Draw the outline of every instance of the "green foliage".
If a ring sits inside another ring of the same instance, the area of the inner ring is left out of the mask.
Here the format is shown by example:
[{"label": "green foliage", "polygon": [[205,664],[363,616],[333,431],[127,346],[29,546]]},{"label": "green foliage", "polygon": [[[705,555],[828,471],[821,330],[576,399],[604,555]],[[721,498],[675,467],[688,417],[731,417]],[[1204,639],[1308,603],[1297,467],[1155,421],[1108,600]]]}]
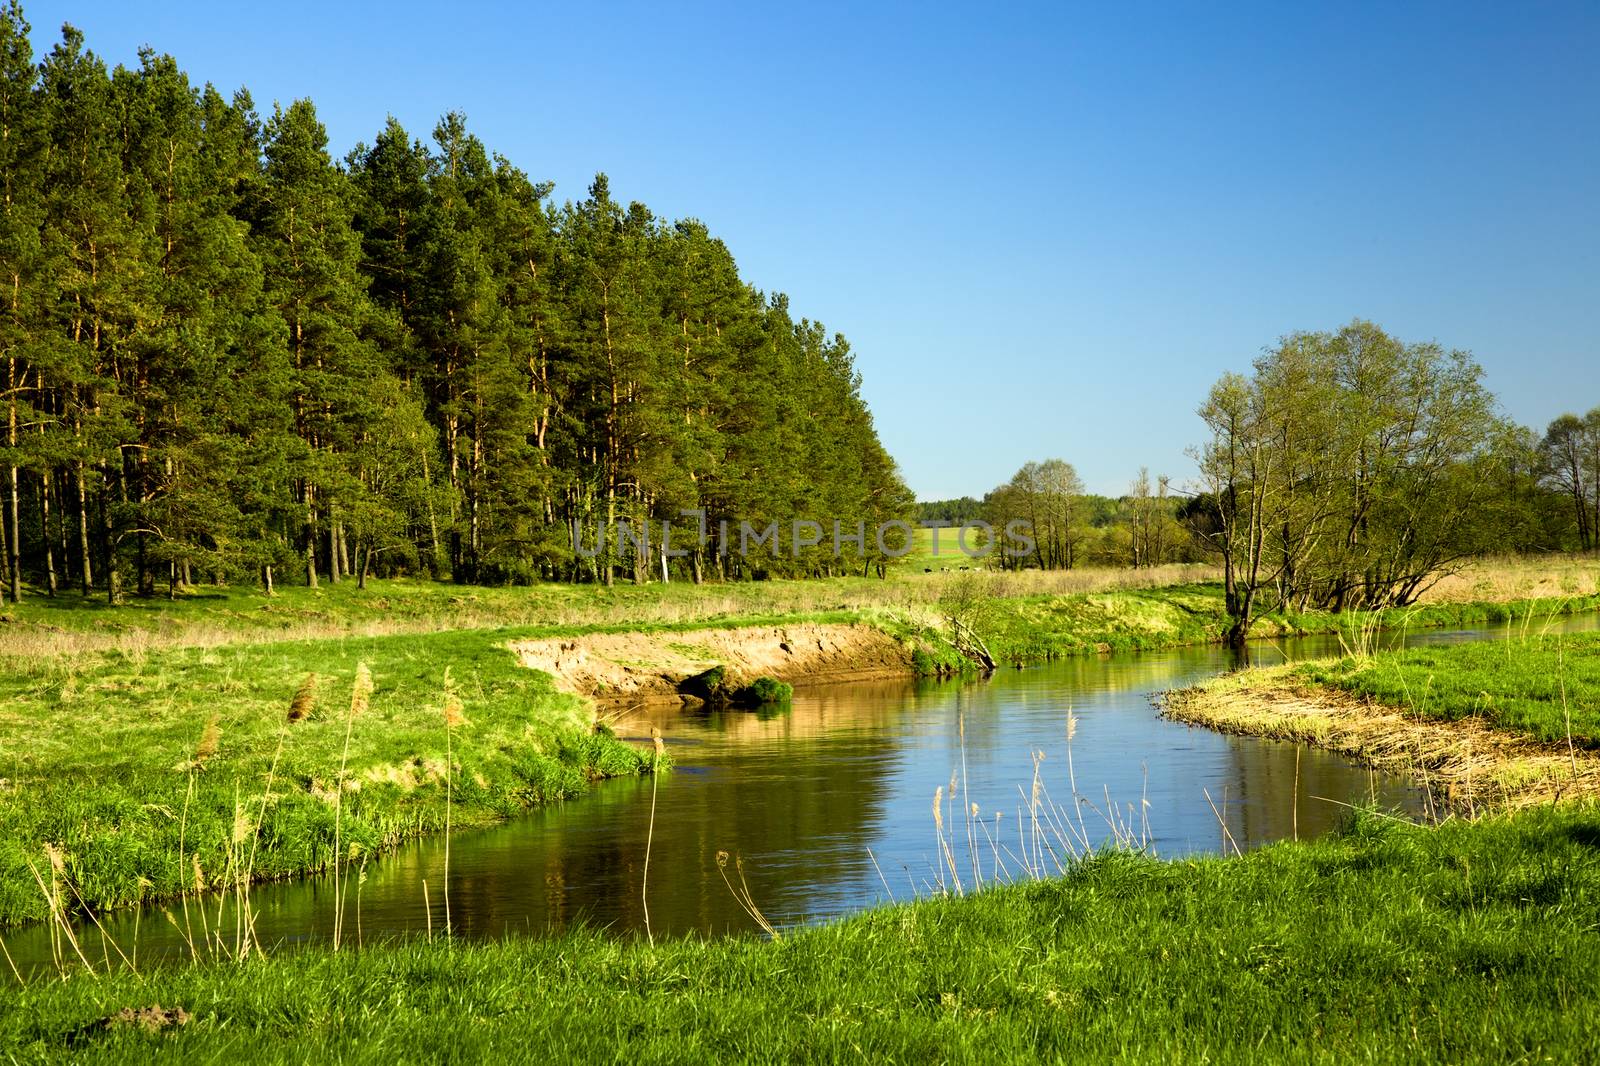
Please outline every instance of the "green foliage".
[{"label": "green foliage", "polygon": [[916,517],[919,522],[937,522],[947,526],[959,526],[963,523],[984,517],[981,502],[973,497],[965,496],[955,499],[932,501],[919,501],[916,506]]},{"label": "green foliage", "polygon": [[[1054,1061],[1590,1061],[1597,1050],[1591,1019],[1600,1009],[1600,953],[1591,949],[1600,900],[1600,820],[1593,810],[1566,807],[1428,829],[1361,812],[1342,835],[1272,846],[1237,859],[1162,862],[1125,854],[1104,854],[1062,879],[874,910],[836,924],[790,932],[777,944],[741,939],[628,942],[593,931],[474,944],[417,941],[336,953],[314,949],[228,965],[34,982],[10,993],[0,1019],[0,1047],[21,1062],[68,1051],[84,1061],[210,1060],[487,1061],[521,1057],[533,1032],[572,1059],[1015,1062]],[[190,1024],[164,1033],[99,1023],[122,1008],[154,1002],[192,1012]]]},{"label": "green foliage", "polygon": [[[1536,544],[1571,544],[1586,552],[1600,543],[1600,406],[1581,417],[1568,413],[1551,421],[1541,441],[1526,431],[1506,442],[1505,449],[1512,458],[1512,474],[1507,483],[1508,495],[1524,505],[1515,512],[1531,530],[1523,531],[1523,539]],[[1548,488],[1559,506],[1541,510],[1539,488]]]},{"label": "green foliage", "polygon": [[[845,534],[910,512],[911,499],[873,429],[847,342],[743,281],[727,248],[697,222],[670,222],[614,199],[602,174],[582,202],[553,206],[550,192],[479,141],[458,112],[443,116],[425,147],[394,121],[336,166],[314,104],[298,99],[259,117],[250,96],[194,87],[172,58],[146,49],[137,68],[108,70],[71,27],[39,65],[16,7],[0,12],[0,269],[13,296],[0,313],[0,471],[4,471],[3,594],[20,601],[26,578],[51,594],[67,583],[118,600],[126,577],[141,598],[211,580],[318,581],[422,573],[468,584],[654,577],[664,560],[655,550],[622,550],[611,527],[621,520],[695,550],[669,566],[677,579],[832,572],[831,546],[743,565],[722,555],[721,522],[838,518]],[[591,561],[570,548],[571,523],[608,526],[608,545]],[[682,509],[704,510],[707,544]]]},{"label": "green foliage", "polygon": [[793,696],[793,687],[788,683],[766,676],[762,676],[736,690],[729,699],[734,705],[754,707],[769,704],[789,702]]},{"label": "green foliage", "polygon": [[759,677],[747,684],[736,685],[723,665],[715,665],[681,682],[677,688],[680,693],[697,698],[712,706],[760,707],[764,705],[787,702],[793,697],[792,685],[767,676]]},{"label": "green foliage", "polygon": [[681,693],[698,698],[708,703],[723,703],[729,697],[726,668],[719,664],[680,682],[677,688]]},{"label": "green foliage", "polygon": [[1191,528],[1224,563],[1230,642],[1242,642],[1260,606],[1281,610],[1378,608],[1411,604],[1451,565],[1472,555],[1507,546],[1503,534],[1513,502],[1502,490],[1507,461],[1501,443],[1513,429],[1498,416],[1479,367],[1467,351],[1446,350],[1436,343],[1403,343],[1370,322],[1356,320],[1336,332],[1294,332],[1256,360],[1252,375],[1227,374],[1215,384],[1199,411],[1212,436],[1197,453],[1206,496]]}]

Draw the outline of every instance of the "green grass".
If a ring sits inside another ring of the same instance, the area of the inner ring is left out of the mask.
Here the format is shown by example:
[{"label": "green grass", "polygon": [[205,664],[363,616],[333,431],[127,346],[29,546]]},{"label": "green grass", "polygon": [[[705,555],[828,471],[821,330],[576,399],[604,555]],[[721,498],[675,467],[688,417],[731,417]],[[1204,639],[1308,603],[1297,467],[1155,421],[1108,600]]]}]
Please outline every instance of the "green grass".
[{"label": "green grass", "polygon": [[[1207,583],[1063,596],[1024,596],[990,601],[977,624],[998,662],[1025,663],[1096,652],[1142,650],[1222,642],[1227,625],[1221,585]],[[1386,628],[1416,629],[1487,624],[1600,609],[1600,596],[1577,596],[1564,599],[1521,600],[1502,603],[1438,603],[1382,612],[1290,612],[1262,614],[1255,619],[1251,636],[1268,637],[1347,633],[1374,622]]]},{"label": "green grass", "polygon": [[[959,527],[951,526],[937,529],[918,527],[913,530],[910,551],[892,564],[896,570],[908,574],[920,574],[930,570],[934,572],[986,569],[1000,557],[998,549],[988,554],[983,554],[986,545],[981,529],[974,529],[967,534],[967,546],[978,555],[972,557],[962,550],[958,539]],[[894,540],[888,540],[891,547],[898,543]]]},{"label": "green grass", "polygon": [[[815,622],[867,622],[910,643],[916,673],[944,676],[973,668],[931,630],[940,586],[909,578],[601,588],[551,585],[528,589],[473,589],[411,581],[285,589],[271,600],[250,589],[194,589],[174,600],[136,601],[114,608],[70,594],[6,606],[0,620],[0,888],[0,924],[41,917],[46,908],[28,863],[43,863],[45,843],[60,847],[86,903],[97,909],[169,896],[200,883],[211,886],[238,878],[239,825],[251,822],[252,877],[276,878],[324,868],[333,860],[335,791],[356,664],[366,661],[378,684],[373,706],[352,731],[340,840],[365,854],[444,826],[444,678],[450,669],[469,721],[456,739],[453,824],[476,826],[582,790],[590,778],[643,770],[643,759],[610,737],[585,732],[585,708],[498,647],[512,637]],[[1025,594],[1035,577],[958,574],[988,589],[976,624],[999,662],[1029,662],[1100,651],[1156,648],[1218,641],[1224,628],[1221,588],[1211,583],[1071,594]],[[1444,603],[1387,615],[1390,625],[1470,624],[1600,606],[1600,596],[1503,604]],[[1257,635],[1331,632],[1361,624],[1361,616],[1307,615],[1261,617]],[[290,728],[284,723],[289,701],[309,672],[318,677],[319,714]],[[211,717],[215,716],[219,751],[195,765]],[[1594,730],[1593,701],[1574,715],[1582,737]],[[276,754],[272,801],[260,807]],[[489,621],[502,629],[463,629]]]},{"label": "green grass", "polygon": [[1574,634],[1539,637],[1535,635],[1503,641],[1424,647],[1329,663],[1308,664],[1295,669],[1298,677],[1446,721],[1478,716],[1497,727],[1548,741],[1564,742],[1569,734],[1576,743],[1590,747],[1600,746],[1600,634]]},{"label": "green grass", "polygon": [[[1063,879],[877,910],[769,943],[743,939],[646,944],[587,933],[477,945],[417,942],[341,953],[315,950],[246,962],[131,975],[45,979],[0,994],[0,1050],[22,1062],[74,1054],[85,1061],[375,1062],[564,1061],[1071,1061],[1579,1062],[1600,1056],[1600,816],[1569,807],[1431,829],[1359,813],[1344,833],[1307,843],[1275,845],[1237,859],[1163,862],[1121,854],[1103,855]],[[100,1024],[120,1009],[155,1004],[189,1010],[189,1025],[160,1032]]]},{"label": "green grass", "polygon": [[[515,627],[546,636],[628,631],[644,632],[805,621],[867,621],[901,633],[916,633],[938,620],[941,601],[955,582],[978,582],[991,605],[977,625],[1001,662],[1031,662],[1108,650],[1133,650],[1218,642],[1226,626],[1221,585],[1188,581],[1140,588],[1127,582],[1170,580],[1184,569],[1165,571],[1103,571],[901,574],[886,581],[861,577],[715,584],[584,586],[553,584],[512,588],[465,587],[418,580],[372,581],[364,591],[348,581],[315,589],[285,585],[270,599],[251,587],[193,587],[172,600],[131,598],[116,607],[66,591],[52,599],[37,594],[0,608],[0,662],[49,660],[113,649],[133,653],[181,645],[196,646]],[[1573,594],[1562,598],[1429,604],[1386,613],[1385,626],[1418,628],[1491,623],[1538,613],[1600,610],[1600,595]],[[1332,632],[1362,624],[1363,613],[1306,612],[1261,615],[1252,629],[1257,637]]]},{"label": "green grass", "polygon": [[110,647],[230,643],[350,635],[375,635],[509,627],[538,627],[552,632],[603,629],[649,630],[718,619],[820,612],[870,602],[886,585],[876,579],[838,578],[828,581],[770,581],[695,586],[689,583],[601,586],[551,583],[528,587],[461,586],[418,579],[373,580],[362,590],[352,582],[322,586],[280,585],[271,598],[251,586],[193,586],[171,599],[129,597],[114,607],[100,597],[65,590],[52,598],[33,591],[21,604],[0,604],[0,650],[35,643],[41,653]]},{"label": "green grass", "polygon": [[[61,848],[70,880],[94,910],[173,895],[196,885],[229,884],[246,871],[240,854],[254,850],[253,876],[272,879],[325,868],[333,861],[336,834],[345,857],[371,853],[446,824],[447,747],[444,708],[452,692],[465,717],[450,737],[451,822],[456,826],[483,825],[541,803],[580,794],[595,777],[645,772],[648,758],[604,732],[592,732],[586,701],[555,691],[548,675],[521,668],[493,633],[449,632],[423,636],[374,637],[163,650],[26,661],[0,678],[0,924],[38,918],[48,912],[28,863],[45,868],[45,843]],[[353,722],[349,720],[353,684],[360,663],[368,664],[375,686],[369,705]],[[307,717],[290,725],[289,706],[308,674],[315,675],[315,698]],[[334,824],[348,730],[341,825]]]}]

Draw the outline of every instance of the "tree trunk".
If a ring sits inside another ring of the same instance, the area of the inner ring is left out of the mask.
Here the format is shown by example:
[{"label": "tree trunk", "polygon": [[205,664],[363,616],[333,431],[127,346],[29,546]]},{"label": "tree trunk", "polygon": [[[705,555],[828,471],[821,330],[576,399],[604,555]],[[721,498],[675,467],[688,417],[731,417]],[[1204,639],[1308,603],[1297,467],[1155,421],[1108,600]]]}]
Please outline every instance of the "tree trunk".
[{"label": "tree trunk", "polygon": [[2,509],[0,509],[0,604],[4,603],[9,593],[10,585],[10,566],[9,537]]},{"label": "tree trunk", "polygon": [[437,515],[432,492],[431,476],[426,447],[421,450],[422,457],[423,479],[426,489],[426,500],[430,537],[430,550],[428,556],[428,569],[433,580],[439,580],[440,542]]},{"label": "tree trunk", "polygon": [[[9,539],[7,543],[10,589],[13,602],[20,603],[22,599],[22,581],[20,547],[20,515],[19,468],[13,464],[10,468],[9,495],[7,503],[7,523],[9,530]],[[13,435],[12,442],[14,447],[15,408],[12,412]]]},{"label": "tree trunk", "polygon": [[137,595],[141,598],[148,598],[154,596],[155,580],[154,572],[149,563],[147,535],[141,528],[137,534],[136,546],[137,570]]},{"label": "tree trunk", "polygon": [[314,589],[318,587],[318,575],[316,563],[316,551],[317,529],[313,487],[308,484],[305,489],[305,542],[307,586]]},{"label": "tree trunk", "polygon": [[47,596],[55,597],[58,586],[53,544],[50,531],[50,473],[46,471],[40,475],[40,524],[44,550],[44,564],[46,579]]},{"label": "tree trunk", "polygon": [[117,604],[120,599],[120,585],[116,560],[117,546],[111,508],[110,462],[104,464],[99,504],[99,530],[104,568],[106,572],[106,591],[109,604]]},{"label": "tree trunk", "polygon": [[91,594],[93,586],[93,572],[91,558],[85,465],[80,459],[77,463],[75,476],[78,519],[78,543],[81,589],[86,598]]},{"label": "tree trunk", "polygon": [[[20,545],[21,538],[20,521],[20,500],[19,469],[14,460],[9,469],[9,495],[7,513],[9,536],[7,544],[10,590],[13,602],[21,603],[22,587]],[[19,429],[17,395],[18,387],[16,358],[12,357],[8,361],[7,389],[11,397],[8,407],[8,444],[15,456],[19,444],[18,433]],[[14,292],[11,312],[16,313],[16,297]]]},{"label": "tree trunk", "polygon": [[333,508],[329,508],[329,571],[330,583],[336,585],[340,583],[341,577],[341,554],[339,541],[340,533],[340,524],[333,516]]}]

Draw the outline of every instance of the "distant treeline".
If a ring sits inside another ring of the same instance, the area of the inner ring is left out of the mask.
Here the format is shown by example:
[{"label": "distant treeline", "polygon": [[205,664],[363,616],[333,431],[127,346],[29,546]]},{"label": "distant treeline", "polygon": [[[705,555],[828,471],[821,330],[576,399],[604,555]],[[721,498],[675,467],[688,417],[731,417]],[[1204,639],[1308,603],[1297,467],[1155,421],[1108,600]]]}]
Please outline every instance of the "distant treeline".
[{"label": "distant treeline", "polygon": [[955,525],[981,520],[1000,530],[1011,519],[1030,524],[1036,550],[1024,557],[995,556],[994,565],[1062,569],[1086,564],[1144,566],[1212,558],[1222,565],[1236,638],[1259,610],[1405,607],[1459,560],[1490,552],[1590,551],[1600,546],[1600,409],[1558,417],[1541,433],[1504,419],[1470,355],[1429,343],[1402,343],[1371,323],[1357,321],[1338,331],[1294,333],[1258,359],[1250,376],[1225,374],[1199,411],[1213,436],[1194,452],[1201,480],[1180,489],[1141,469],[1122,498],[1086,494],[1073,465],[1058,458],[1025,464],[1010,480],[984,496],[918,503],[920,520]]},{"label": "distant treeline", "polygon": [[[248,93],[194,87],[172,58],[145,50],[136,69],[108,70],[73,28],[36,64],[20,9],[0,12],[0,501],[4,590],[17,597],[24,582],[140,591],[242,576],[312,581],[406,571],[481,583],[558,578],[609,581],[667,565],[615,547],[591,561],[571,551],[569,523],[679,522],[678,545],[695,543],[682,509],[703,509],[713,543],[670,564],[683,577],[746,564],[717,552],[719,518],[786,524],[798,517],[874,524],[911,515],[911,499],[874,429],[846,341],[743,281],[727,248],[696,221],[670,222],[614,200],[602,174],[579,203],[553,204],[550,190],[478,141],[459,114],[445,115],[425,147],[393,121],[338,163],[309,100],[259,115]],[[770,569],[813,573],[830,565],[819,558],[771,560]]]},{"label": "distant treeline", "polygon": [[988,523],[1005,543],[1005,524],[1018,519],[1026,523],[1034,543],[1033,554],[1022,556],[993,552],[991,565],[1007,568],[1067,569],[1079,566],[1153,566],[1171,562],[1193,562],[1206,558],[1205,548],[1183,521],[1191,501],[1171,491],[1167,477],[1152,479],[1144,469],[1131,481],[1128,494],[1118,497],[1084,493],[1074,467],[1059,458],[1025,464],[1012,479],[983,496],[917,503],[919,521],[954,526],[975,522]]}]

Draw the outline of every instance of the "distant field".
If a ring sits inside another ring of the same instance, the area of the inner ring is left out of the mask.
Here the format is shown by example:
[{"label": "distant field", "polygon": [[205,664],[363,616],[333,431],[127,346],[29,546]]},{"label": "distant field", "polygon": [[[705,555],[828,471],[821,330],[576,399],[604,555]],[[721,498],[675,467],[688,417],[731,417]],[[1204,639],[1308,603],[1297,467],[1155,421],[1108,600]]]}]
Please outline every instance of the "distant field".
[{"label": "distant field", "polygon": [[[931,621],[950,582],[974,578],[959,571],[927,573],[892,573],[888,580],[860,576],[696,585],[689,583],[601,586],[550,583],[525,587],[486,588],[409,579],[371,580],[363,591],[350,582],[316,588],[281,584],[271,598],[252,586],[194,586],[173,600],[129,598],[113,608],[103,598],[64,591],[52,599],[36,592],[20,604],[0,605],[0,659],[51,658],[115,649],[131,653],[165,646],[198,646],[352,635],[369,636],[511,626],[645,628],[694,622],[816,614],[820,612],[888,610]],[[1000,597],[1067,594],[1156,587],[1211,578],[1209,567],[1169,566],[1144,570],[1106,569],[996,574],[985,576],[984,594]]]},{"label": "distant field", "polygon": [[989,570],[998,559],[998,549],[982,555],[988,545],[979,529],[970,531],[966,539],[966,545],[973,553],[980,553],[975,557],[962,551],[958,526],[936,528],[920,528],[915,529],[911,552],[896,563],[897,572],[907,575],[919,575],[930,570],[934,572],[958,571],[963,567],[973,570]]}]

